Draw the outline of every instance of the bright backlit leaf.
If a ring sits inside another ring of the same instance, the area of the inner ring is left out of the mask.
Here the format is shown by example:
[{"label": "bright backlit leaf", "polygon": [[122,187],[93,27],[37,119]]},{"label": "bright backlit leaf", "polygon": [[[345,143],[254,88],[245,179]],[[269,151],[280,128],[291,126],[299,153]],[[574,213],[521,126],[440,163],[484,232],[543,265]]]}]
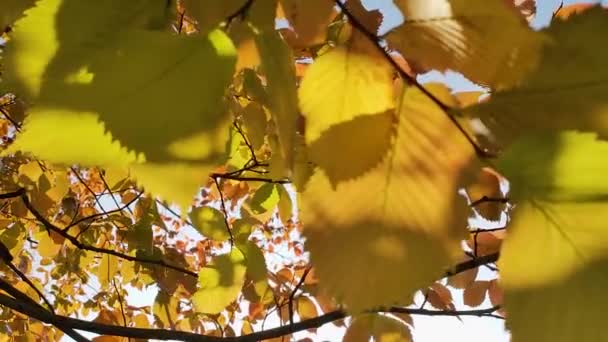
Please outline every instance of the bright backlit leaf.
[{"label": "bright backlit leaf", "polygon": [[260,214],[266,212],[271,209],[274,209],[279,202],[279,192],[276,185],[268,183],[263,185],[258,189],[250,200],[251,207],[255,214]]},{"label": "bright backlit leaf", "polygon": [[542,35],[532,30],[509,1],[498,0],[399,0],[395,2],[405,16],[405,22],[390,33],[387,38],[390,45],[401,53],[407,61],[421,71],[433,69],[444,71],[450,69],[460,72],[473,81],[496,88],[506,88],[517,84],[525,74],[537,66],[539,49],[543,41]]},{"label": "bright backlit leaf", "polygon": [[[414,291],[429,284],[454,262],[459,253],[459,240],[466,235],[466,205],[457,192],[464,169],[473,153],[471,147],[449,119],[432,102],[416,89],[408,88],[404,91],[399,110],[399,120],[395,138],[383,161],[370,171],[353,180],[333,186],[321,170],[315,172],[302,195],[301,214],[305,226],[306,247],[311,253],[311,259],[323,287],[345,303],[351,311],[356,312],[375,306],[409,302]],[[342,268],[343,263],[358,265],[358,268]],[[431,86],[439,95],[447,89]],[[380,288],[384,290],[370,292],[369,288]],[[409,272],[396,272],[405,269]]]},{"label": "bright backlit leaf", "polygon": [[364,314],[355,317],[347,329],[343,341],[346,342],[354,342],[369,341],[369,339],[373,337],[374,341],[383,342],[408,342],[412,341],[412,337],[408,327],[396,319],[376,314]]},{"label": "bright backlit leaf", "polygon": [[[335,125],[324,131],[321,136],[310,145],[308,151],[310,160],[324,170],[332,183],[338,183],[358,176],[373,168],[382,160],[390,145],[396,120],[394,111],[390,110],[380,114],[358,116],[352,120]],[[361,136],[366,136],[366,139],[357,139]],[[354,154],[358,158],[353,158]]]},{"label": "bright backlit leaf", "polygon": [[394,107],[392,73],[390,65],[378,55],[363,50],[355,40],[344,46],[339,46],[318,57],[308,69],[305,74],[298,92],[300,109],[306,118],[306,142],[309,144],[320,138],[323,132],[335,125],[349,121],[359,116],[381,113]]},{"label": "bright backlit leaf", "polygon": [[113,279],[117,272],[118,268],[118,259],[114,256],[105,254],[107,255],[102,255],[97,274],[100,284],[104,287],[108,286],[110,281]]},{"label": "bright backlit leaf", "polygon": [[331,0],[310,0],[306,1],[296,0],[280,0],[281,7],[295,34],[297,46],[305,47],[317,44],[323,43],[326,39],[327,26],[336,15],[334,4]]},{"label": "bright backlit leaf", "polygon": [[509,225],[509,233],[501,251],[500,267],[502,284],[508,289],[543,285],[562,279],[592,261],[607,255],[605,246],[608,242],[608,234],[601,216],[608,207],[606,200],[608,189],[605,176],[608,171],[608,162],[598,156],[608,153],[608,143],[596,140],[595,134],[567,132],[558,135],[544,136],[532,136],[515,143],[503,156],[497,166],[512,183],[512,196],[518,204],[514,211],[512,221]]},{"label": "bright backlit leaf", "polygon": [[205,237],[220,242],[228,240],[231,237],[224,221],[224,216],[222,212],[212,207],[204,206],[193,208],[189,215],[190,220],[193,224],[195,229]]},{"label": "bright backlit leaf", "polygon": [[228,305],[236,299],[242,288],[245,280],[246,268],[246,259],[242,252],[237,248],[233,248],[229,254],[225,254],[214,257],[212,263],[201,269],[199,273],[199,290],[192,296],[192,300],[197,311],[202,313],[215,314],[219,313],[225,309]]}]

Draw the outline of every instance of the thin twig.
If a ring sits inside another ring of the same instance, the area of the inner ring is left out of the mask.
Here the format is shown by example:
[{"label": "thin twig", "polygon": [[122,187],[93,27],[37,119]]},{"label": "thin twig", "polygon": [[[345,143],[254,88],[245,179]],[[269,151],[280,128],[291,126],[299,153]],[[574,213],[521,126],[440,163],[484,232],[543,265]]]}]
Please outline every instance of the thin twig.
[{"label": "thin twig", "polygon": [[[124,309],[122,297],[121,297],[119,288],[117,287],[115,279],[112,279],[113,286],[116,292],[117,298],[120,305],[120,308],[123,320],[123,326],[127,327],[127,320],[124,311]],[[129,340],[130,342],[130,337]]]},{"label": "thin twig", "polygon": [[242,21],[246,16],[248,11],[251,7],[253,4],[255,0],[247,0],[238,10],[226,18],[226,22],[228,27],[232,22],[234,20],[239,17]]},{"label": "thin twig", "polygon": [[289,316],[290,324],[293,325],[294,323],[293,318],[294,312],[293,307],[293,303],[295,296],[296,293],[304,283],[308,275],[312,268],[312,266],[308,266],[303,273],[302,276],[299,281],[294,288],[289,297],[288,304]]},{"label": "thin twig", "polygon": [[448,277],[453,276],[457,274],[480,266],[485,265],[496,262],[499,257],[499,252],[482,256],[460,263],[456,265],[445,273],[444,276]]},{"label": "thin twig", "polygon": [[230,223],[228,219],[228,213],[226,208],[224,196],[219,183],[218,178],[213,178],[215,185],[220,196],[220,203],[223,214],[224,222],[227,231],[229,235],[231,245],[231,249],[234,245],[234,236],[233,236]]},{"label": "thin twig", "polygon": [[161,259],[156,259],[141,257],[136,257],[124,254],[116,251],[84,244],[74,237],[68,234],[63,230],[51,223],[35,209],[27,196],[24,192],[21,196],[22,201],[28,210],[33,214],[36,219],[42,223],[47,230],[55,232],[70,242],[75,246],[80,249],[105,254],[112,255],[124,260],[152,264],[169,268],[193,277],[198,277],[198,273],[168,263]]},{"label": "thin twig", "polygon": [[113,213],[120,212],[121,212],[127,208],[138,199],[140,198],[143,193],[143,190],[127,203],[120,207],[116,209],[111,210],[93,214],[86,217],[81,218],[71,223],[62,230],[67,233],[70,228],[75,226],[85,221],[92,220],[96,219],[96,218],[109,215]]}]

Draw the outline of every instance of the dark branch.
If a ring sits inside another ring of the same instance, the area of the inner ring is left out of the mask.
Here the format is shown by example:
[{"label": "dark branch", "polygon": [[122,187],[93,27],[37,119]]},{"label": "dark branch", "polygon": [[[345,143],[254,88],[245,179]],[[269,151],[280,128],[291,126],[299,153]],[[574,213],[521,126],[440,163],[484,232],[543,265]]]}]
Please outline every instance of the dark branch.
[{"label": "dark branch", "polygon": [[284,179],[279,179],[279,180],[261,177],[253,177],[239,176],[228,174],[217,173],[213,173],[209,176],[212,178],[217,178],[228,179],[238,181],[248,181],[261,182],[279,184],[290,184],[292,180]]},{"label": "dark branch", "polygon": [[[4,305],[2,301],[3,297],[21,304],[26,305],[32,309],[46,315],[55,316],[53,313],[48,311],[38,304],[25,294],[20,291],[4,280],[0,279],[0,289],[1,289],[15,298],[16,299],[0,294],[0,304],[11,308],[15,310],[23,313],[23,312],[8,305]],[[55,324],[56,327],[78,342],[87,342],[90,341],[75,331],[70,327],[68,327],[62,324]],[[32,315],[27,315],[29,316],[38,319],[38,318]]]},{"label": "dark branch", "polygon": [[247,0],[238,10],[226,18],[227,25],[230,25],[231,22],[236,19],[239,18],[242,20],[246,17],[247,13],[253,4],[255,0]]},{"label": "dark branch", "polygon": [[509,198],[501,198],[503,197],[497,198],[485,196],[484,196],[474,201],[469,204],[470,207],[474,207],[480,204],[485,203],[501,203],[505,204],[509,202]]},{"label": "dark branch", "polygon": [[230,223],[228,219],[228,214],[225,203],[225,199],[220,185],[218,179],[219,178],[213,178],[214,183],[216,187],[220,197],[220,203],[223,215],[223,219],[225,227],[229,235],[230,242],[232,248],[234,245],[234,236],[233,236]]},{"label": "dark branch", "polygon": [[459,273],[481,266],[496,262],[499,257],[499,252],[471,259],[456,265],[450,270],[445,273],[445,277],[453,276]]},{"label": "dark branch", "polygon": [[[196,341],[205,342],[210,341],[214,342],[239,341],[258,341],[287,335],[296,332],[319,327],[327,323],[347,317],[349,316],[345,311],[339,310],[333,311],[317,317],[299,322],[238,337],[215,337],[186,332],[161,329],[150,329],[116,326],[97,323],[59,315],[54,315],[38,306],[34,306],[28,302],[16,300],[0,293],[0,304],[46,323],[100,334],[135,338],[165,340]],[[454,310],[429,310],[412,308],[392,307],[372,311],[377,312],[401,313],[430,316],[469,316],[503,318],[492,313],[500,308],[496,306],[492,308],[460,311]]]}]

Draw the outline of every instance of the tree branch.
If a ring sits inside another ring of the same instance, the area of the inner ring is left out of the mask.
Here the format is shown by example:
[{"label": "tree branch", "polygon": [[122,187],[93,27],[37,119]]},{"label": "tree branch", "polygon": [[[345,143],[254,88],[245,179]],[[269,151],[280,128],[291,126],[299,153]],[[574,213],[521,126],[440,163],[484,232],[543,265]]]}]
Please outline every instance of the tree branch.
[{"label": "tree branch", "polygon": [[456,265],[450,270],[448,270],[445,274],[446,277],[453,276],[457,274],[486,264],[493,263],[497,261],[499,257],[499,252],[483,256],[474,258],[470,260],[460,263]]},{"label": "tree branch", "polygon": [[42,223],[47,230],[55,232],[69,241],[75,246],[80,249],[105,254],[113,255],[124,260],[152,264],[172,269],[196,278],[198,275],[196,272],[185,269],[181,267],[170,264],[161,259],[156,259],[141,257],[136,257],[124,254],[116,251],[83,244],[75,237],[70,235],[63,230],[51,223],[34,208],[26,194],[25,191],[22,191],[21,198],[26,208],[33,214],[36,219]]},{"label": "tree branch", "polygon": [[[33,310],[35,310],[46,315],[55,316],[54,313],[48,311],[41,306],[26,295],[20,291],[4,280],[0,279],[0,289],[6,292],[15,298],[15,299],[2,294],[0,294],[0,305],[4,305],[13,309],[10,305],[5,305],[2,302],[3,297],[7,298],[18,303],[20,303],[29,307]],[[62,331],[67,335],[71,337],[78,342],[88,342],[89,340],[84,337],[70,327],[68,327],[62,324],[55,324],[56,327]],[[27,315],[29,316],[38,319],[38,318],[32,315]],[[23,312],[16,309],[16,311]]]},{"label": "tree branch", "polygon": [[[46,323],[100,334],[136,338],[149,339],[209,342],[226,342],[230,341],[239,342],[258,341],[278,337],[312,328],[317,328],[327,323],[350,316],[345,311],[339,310],[333,311],[317,317],[299,322],[238,337],[215,337],[186,332],[161,329],[150,329],[116,326],[87,321],[59,315],[54,315],[40,307],[36,307],[25,301],[19,301],[0,293],[0,304]],[[495,306],[487,309],[467,310],[460,311],[454,310],[430,310],[411,308],[393,307],[371,311],[372,312],[402,313],[431,316],[470,316],[503,318],[493,314],[500,306]]]}]

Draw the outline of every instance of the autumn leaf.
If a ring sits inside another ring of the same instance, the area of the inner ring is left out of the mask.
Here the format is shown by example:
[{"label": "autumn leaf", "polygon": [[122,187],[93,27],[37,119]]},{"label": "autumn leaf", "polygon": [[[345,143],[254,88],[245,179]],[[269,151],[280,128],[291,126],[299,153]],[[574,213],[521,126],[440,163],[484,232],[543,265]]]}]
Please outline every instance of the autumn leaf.
[{"label": "autumn leaf", "polygon": [[370,314],[365,314],[355,317],[347,329],[343,341],[348,342],[368,341],[372,336],[375,341],[388,342],[393,342],[402,341],[406,342],[412,340],[411,334],[408,327],[404,324],[397,320],[386,316]]},{"label": "autumn leaf", "polygon": [[[302,194],[302,219],[305,225],[306,248],[311,252],[311,259],[323,287],[348,305],[349,310],[356,312],[375,306],[408,302],[414,291],[432,282],[452,263],[459,252],[459,241],[465,235],[466,205],[456,191],[463,171],[472,155],[471,147],[444,114],[427,98],[415,88],[405,88],[399,109],[399,121],[394,141],[384,159],[379,165],[360,177],[333,187],[322,171],[317,170]],[[384,290],[369,293],[367,289],[379,286]],[[344,264],[358,265],[353,268],[340,268]],[[395,272],[400,269],[408,269],[408,272]],[[434,87],[439,92],[446,88]]]},{"label": "autumn leaf", "polygon": [[377,54],[372,54],[362,49],[356,40],[351,40],[346,45],[336,47],[318,58],[307,71],[298,90],[300,108],[306,119],[306,142],[310,144],[319,138],[324,131],[337,124],[347,122],[359,116],[380,113],[394,107],[392,80],[392,70],[389,64]]},{"label": "autumn leaf", "polygon": [[244,255],[237,249],[233,249],[230,253],[217,256],[214,258],[211,264],[201,269],[199,273],[199,290],[193,295],[192,300],[197,311],[203,313],[216,314],[224,310],[230,303],[234,301],[240,292],[245,280],[246,267]]},{"label": "autumn leaf", "polygon": [[493,88],[504,89],[519,84],[526,74],[538,65],[540,48],[545,39],[542,34],[533,31],[516,10],[513,5],[503,0],[398,0],[396,4],[405,17],[405,22],[386,36],[390,46],[399,51],[409,63],[414,65],[421,72],[433,69],[444,71],[450,69],[461,73],[473,81]]},{"label": "autumn leaf", "polygon": [[[602,220],[597,216],[605,212],[606,204],[604,197],[608,191],[604,178],[608,164],[598,156],[608,151],[608,143],[597,140],[595,134],[587,133],[566,132],[561,134],[545,136],[532,136],[515,143],[501,158],[499,167],[513,183],[512,196],[518,203],[509,226],[509,233],[503,245],[499,264],[503,286],[508,289],[545,285],[562,279],[590,262],[606,256],[605,243],[607,238]],[[523,248],[530,253],[521,253]]]}]

